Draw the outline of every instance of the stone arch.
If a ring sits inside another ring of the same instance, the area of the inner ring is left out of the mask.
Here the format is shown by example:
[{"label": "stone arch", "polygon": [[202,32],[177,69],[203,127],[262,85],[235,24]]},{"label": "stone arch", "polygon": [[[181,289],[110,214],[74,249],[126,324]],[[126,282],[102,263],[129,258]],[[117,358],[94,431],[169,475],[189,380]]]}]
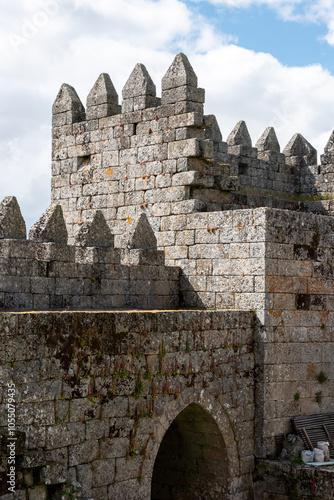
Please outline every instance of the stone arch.
[{"label": "stone arch", "polygon": [[192,500],[205,498],[212,499],[230,499],[229,491],[230,479],[238,476],[239,466],[237,447],[229,421],[223,408],[205,391],[201,391],[200,395],[186,391],[179,399],[175,401],[166,408],[158,426],[159,439],[156,440],[155,447],[151,454],[152,466],[151,500]]}]

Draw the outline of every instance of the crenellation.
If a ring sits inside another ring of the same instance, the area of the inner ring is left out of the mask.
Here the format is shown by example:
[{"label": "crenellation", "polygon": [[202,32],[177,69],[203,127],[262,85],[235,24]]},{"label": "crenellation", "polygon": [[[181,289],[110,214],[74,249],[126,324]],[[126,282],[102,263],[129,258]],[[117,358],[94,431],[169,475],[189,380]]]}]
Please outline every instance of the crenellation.
[{"label": "crenellation", "polygon": [[[130,259],[121,255],[121,249],[113,249],[114,238],[101,211],[97,211],[89,222],[81,223],[75,246],[67,246],[67,232],[60,205],[51,205],[29,232],[29,240],[22,241],[6,239],[0,240],[0,252],[2,263],[0,271],[1,310],[48,309],[56,307],[73,309],[85,307],[102,308],[134,306],[141,308],[154,307],[176,307],[178,303],[178,269],[165,268],[163,252],[157,252],[155,237],[145,215],[141,216],[132,238]],[[130,266],[145,266],[138,284],[133,277],[130,277]],[[135,292],[140,285],[141,292]],[[165,286],[162,293],[162,282]],[[86,284],[81,280],[86,279]]]},{"label": "crenellation", "polygon": [[40,218],[32,227],[29,231],[29,239],[41,242],[54,242],[60,244],[67,244],[67,238],[68,238],[66,226],[61,205],[57,205],[51,204],[49,207]]},{"label": "crenellation", "polygon": [[143,64],[137,64],[126,83],[122,91],[123,102],[122,103],[122,113],[127,113],[153,107],[159,106],[159,101],[156,96],[156,88],[146,68]]},{"label": "crenellation", "polygon": [[109,75],[103,72],[96,81],[87,98],[86,112],[87,120],[97,120],[108,116],[120,114],[121,108],[118,103],[118,95],[111,80]]},{"label": "crenellation", "polygon": [[252,141],[250,136],[245,122],[243,121],[239,121],[229,135],[227,139],[227,142],[228,146],[232,147],[237,146],[242,146],[250,148],[252,148]]},{"label": "crenellation", "polygon": [[196,75],[187,57],[182,53],[178,53],[173,62],[167,71],[162,80],[162,90],[167,90],[183,86],[187,86],[197,88],[198,80]]},{"label": "crenellation", "polygon": [[280,147],[275,131],[273,127],[267,127],[259,139],[256,144],[256,148],[257,148],[259,152],[270,151],[280,153]]},{"label": "crenellation", "polygon": [[317,151],[311,145],[301,134],[297,133],[292,137],[287,145],[283,151],[287,160],[287,163],[296,166],[298,165],[297,161],[302,162],[300,166],[305,166],[313,165],[317,163]]},{"label": "crenellation", "polygon": [[0,239],[13,239],[17,240],[26,239],[26,226],[16,199],[14,196],[6,196],[2,201],[0,205]]},{"label": "crenellation", "polygon": [[69,85],[64,83],[61,87],[52,108],[52,127],[61,127],[79,122],[85,120],[85,109],[78,96],[74,88]]}]

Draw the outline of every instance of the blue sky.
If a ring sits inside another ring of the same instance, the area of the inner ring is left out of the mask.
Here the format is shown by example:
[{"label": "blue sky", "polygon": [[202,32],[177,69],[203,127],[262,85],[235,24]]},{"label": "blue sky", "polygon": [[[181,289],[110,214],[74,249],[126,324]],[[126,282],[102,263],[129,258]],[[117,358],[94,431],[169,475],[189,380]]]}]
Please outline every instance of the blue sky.
[{"label": "blue sky", "polygon": [[18,0],[11,2],[0,0],[2,27],[0,34],[0,152],[2,164],[0,196],[13,195],[17,197],[29,228],[50,203],[51,106],[63,81],[74,85],[83,103],[100,72],[108,72],[119,94],[137,61],[145,64],[160,93],[160,81],[177,52],[181,51],[187,54],[198,76],[200,86],[206,89],[206,113],[215,113],[225,139],[238,120],[245,119],[254,144],[267,126],[274,126],[282,149],[295,132],[300,132],[322,153],[334,125],[334,0],[179,0]]},{"label": "blue sky", "polygon": [[[270,7],[270,2],[258,3],[249,2],[249,6],[241,7],[234,7],[223,2],[215,4],[205,1],[199,1],[194,7],[197,11],[209,19],[218,31],[228,33],[235,37],[238,45],[259,52],[268,52],[278,59],[282,64],[293,66],[299,66],[319,63],[334,74],[334,49],[325,39],[328,29],[323,19],[313,18],[313,20],[305,16],[305,9],[308,2],[302,2],[294,7],[294,17],[299,16],[300,20],[290,19],[283,19],[278,10]],[[194,2],[184,2],[189,5]]]},{"label": "blue sky", "polygon": [[246,8],[235,8],[227,6],[216,6],[202,1],[198,6],[199,11],[208,17],[217,30],[226,32],[236,37],[238,45],[259,52],[268,52],[278,59],[281,63],[290,66],[299,66],[319,63],[334,74],[334,49],[324,39],[327,32],[325,22],[312,22],[308,20],[299,21],[287,20],[282,20],[277,12],[265,5],[252,5]]}]

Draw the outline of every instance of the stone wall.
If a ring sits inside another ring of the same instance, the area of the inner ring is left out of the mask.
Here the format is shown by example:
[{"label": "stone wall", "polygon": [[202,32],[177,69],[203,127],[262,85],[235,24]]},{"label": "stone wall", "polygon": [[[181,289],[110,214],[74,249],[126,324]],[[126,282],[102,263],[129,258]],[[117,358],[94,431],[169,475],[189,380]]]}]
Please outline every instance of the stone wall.
[{"label": "stone wall", "polygon": [[[74,246],[67,245],[67,231],[60,206],[51,206],[29,232],[29,240],[25,240],[25,225],[15,198],[7,197],[0,206],[0,229],[3,237],[0,241],[0,310],[93,309],[97,310],[114,308],[167,309],[179,306],[179,269],[175,267],[166,267],[164,254],[156,249],[157,241],[145,215],[142,215],[131,234],[127,235],[129,242],[124,250],[114,248],[113,237],[101,212],[96,212],[92,221],[82,225]],[[13,227],[16,231],[21,223],[21,233],[12,234]]]},{"label": "stone wall", "polygon": [[[298,414],[308,414],[333,410],[329,389],[333,377],[332,362],[333,340],[331,336],[333,321],[332,312],[333,304],[332,241],[334,229],[333,218],[264,208],[257,209],[179,215],[162,218],[160,231],[156,233],[156,241],[160,248],[165,248],[165,256],[174,267],[162,268],[167,275],[176,277],[169,287],[161,280],[159,287],[170,292],[168,305],[172,307],[180,297],[181,303],[190,307],[204,307],[255,311],[260,331],[256,344],[258,375],[256,388],[257,406],[257,456],[265,457],[276,453],[275,437],[290,431],[289,418]],[[77,246],[74,251],[80,256],[95,255],[102,276],[101,289],[106,295],[108,278],[113,271],[109,269],[111,259],[103,268],[102,255],[120,255],[120,249],[89,248]],[[125,266],[118,262],[123,282],[114,282],[118,300],[121,283],[127,282],[123,270],[128,269],[130,295],[123,304],[140,304],[145,308],[145,303],[134,302],[133,295],[135,287],[136,266]],[[142,300],[147,300],[147,272],[155,273],[152,257],[155,251],[141,250],[147,253],[146,268],[141,260],[138,271],[141,275]],[[87,307],[115,307],[115,302],[108,302],[109,297],[101,297],[93,288]],[[84,307],[79,287],[89,281],[80,275],[69,280],[75,287],[74,304]],[[48,252],[59,248],[56,243],[23,242],[19,245],[34,244]],[[64,274],[63,264],[54,253],[49,270],[59,267]],[[17,240],[2,240],[3,248],[18,249]],[[152,303],[159,307],[165,307],[155,290]],[[87,272],[87,263],[81,260],[76,263],[76,269]],[[33,269],[42,263],[32,260],[26,268]],[[322,372],[327,379],[321,383],[317,380]],[[129,249],[124,255],[128,256],[140,250]],[[39,279],[31,277],[29,283],[35,286]],[[180,290],[176,279],[181,268]],[[58,282],[67,283],[63,273]],[[14,288],[12,281],[6,281],[8,287]],[[51,277],[46,279],[57,284],[57,280]]]},{"label": "stone wall", "polygon": [[298,499],[309,500],[313,499],[326,500],[334,497],[334,469],[332,466],[316,467],[302,465],[288,461],[271,461],[263,460],[258,465],[255,487],[257,495],[264,500],[293,500]]},{"label": "stone wall", "polygon": [[[161,231],[157,233],[158,243],[162,246],[168,241],[175,244],[164,248],[168,261],[181,267],[183,274],[181,281],[182,296],[184,301],[195,306],[255,310],[261,333],[257,339],[257,364],[258,368],[257,391],[257,456],[276,455],[275,436],[290,432],[289,418],[299,414],[310,414],[334,410],[329,387],[333,378],[333,296],[334,290],[332,257],[334,226],[333,217],[262,208],[252,210],[239,210],[198,214],[179,215],[162,220]],[[327,379],[321,383],[318,379],[322,372]]]},{"label": "stone wall", "polygon": [[[299,214],[274,210],[266,210],[266,298],[265,315],[262,321],[264,327],[258,343],[258,358],[263,365],[260,371],[257,386],[257,408],[259,412],[257,419],[259,426],[258,438],[263,431],[263,441],[257,451],[260,457],[274,453],[275,447],[274,435],[290,432],[289,417],[334,411],[331,387],[333,376],[333,362],[334,346],[333,341],[334,307],[333,245],[334,221],[332,217],[317,216],[312,214]],[[262,411],[264,420],[259,416]]]},{"label": "stone wall", "polygon": [[[254,437],[254,356],[253,351],[254,313],[231,311],[172,311],[168,312],[48,313],[0,313],[0,320],[0,396],[0,427],[5,431],[7,424],[7,384],[14,382],[16,387],[16,419],[20,439],[17,445],[17,464],[19,469],[17,489],[22,491],[22,498],[58,498],[66,492],[74,494],[73,498],[116,499],[149,499],[155,461],[159,464],[155,475],[160,489],[159,498],[169,498],[168,473],[163,482],[159,476],[163,470],[169,471],[175,460],[165,452],[157,458],[160,445],[166,432],[177,417],[176,424],[183,421],[178,451],[186,466],[176,487],[181,491],[195,485],[201,498],[226,498],[244,500],[249,499],[250,481],[249,472],[253,469]],[[6,432],[1,432],[2,444],[2,493],[6,493]],[[217,459],[220,465],[217,475]]]},{"label": "stone wall", "polygon": [[159,248],[164,248],[167,262],[182,268],[181,287],[182,297],[185,303],[191,306],[230,309],[263,310],[265,287],[264,279],[265,269],[266,215],[265,208],[252,210],[239,210],[171,216],[161,220],[160,231],[156,233]]}]

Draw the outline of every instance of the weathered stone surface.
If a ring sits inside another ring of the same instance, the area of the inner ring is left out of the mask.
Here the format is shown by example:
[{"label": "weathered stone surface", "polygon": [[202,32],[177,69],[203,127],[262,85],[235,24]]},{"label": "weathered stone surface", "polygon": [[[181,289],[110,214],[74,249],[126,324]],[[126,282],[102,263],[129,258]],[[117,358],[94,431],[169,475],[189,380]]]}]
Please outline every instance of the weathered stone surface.
[{"label": "weathered stone surface", "polygon": [[333,130],[327,143],[324,149],[324,153],[321,157],[321,163],[324,164],[333,164],[334,162],[334,130]]},{"label": "weathered stone surface", "polygon": [[267,150],[273,151],[280,152],[280,147],[275,131],[273,127],[268,127],[263,133],[257,142],[255,147],[260,151],[269,151]]},{"label": "weathered stone surface", "polygon": [[238,145],[251,147],[252,146],[252,142],[245,122],[243,121],[239,121],[229,135],[227,139],[227,144],[230,146],[238,146]]},{"label": "weathered stone surface", "polygon": [[28,492],[29,496],[29,500],[47,500],[48,495],[47,494],[47,490],[45,485],[39,485],[41,486],[36,486],[32,488],[30,488]]},{"label": "weathered stone surface", "polygon": [[[300,464],[292,463],[288,460],[283,461],[275,460],[264,460],[261,464],[255,485],[256,494],[263,494],[263,499],[274,500],[289,500],[293,497],[305,500],[311,500],[316,496],[322,497],[327,499],[333,497],[334,485],[334,472],[332,467],[317,467]],[[319,474],[321,474],[321,480],[319,481]]]},{"label": "weathered stone surface", "polygon": [[197,87],[197,77],[187,57],[182,53],[176,54],[176,56],[172,64],[167,71],[162,80],[162,91],[178,87],[186,86],[193,87]]},{"label": "weathered stone surface", "polygon": [[[14,309],[19,310],[29,309],[46,310],[50,308],[65,309],[106,309],[122,307],[173,309],[179,305],[179,269],[165,266],[164,253],[156,250],[156,240],[150,228],[141,222],[135,235],[130,231],[136,243],[146,248],[138,250],[133,249],[129,259],[121,261],[121,250],[113,248],[113,237],[101,212],[97,213],[92,222],[82,224],[83,228],[77,236],[79,247],[66,246],[63,242],[43,242],[54,236],[53,232],[57,224],[51,225],[51,230],[46,223],[36,235],[37,239],[23,241],[3,239],[0,248],[1,265],[0,270],[0,310]],[[155,248],[149,247],[152,240]]]},{"label": "weathered stone surface", "polygon": [[325,147],[324,152],[328,154],[334,152],[334,131],[332,131],[331,135]]},{"label": "weathered stone surface", "polygon": [[214,183],[214,177],[206,175],[200,172],[194,171],[192,172],[186,172],[175,174],[173,177],[173,185],[177,186],[182,185],[195,186],[208,187],[212,187]]},{"label": "weathered stone surface", "polygon": [[299,436],[295,434],[290,434],[284,439],[283,448],[280,454],[280,458],[284,460],[289,460],[296,458],[300,458],[301,451],[305,449],[305,447],[303,441],[300,436]]},{"label": "weathered stone surface", "polygon": [[114,242],[114,238],[106,221],[103,214],[100,210],[97,210],[93,217],[90,221],[86,222],[82,225],[80,230],[76,238],[76,244],[80,246],[93,247],[113,247]]},{"label": "weathered stone surface", "polygon": [[[22,469],[18,456],[17,467],[18,486],[27,486],[27,493],[32,500],[44,499],[59,493],[65,498],[107,498],[107,491],[129,498],[150,498],[151,482],[155,483],[154,462],[167,429],[179,420],[182,442],[171,445],[164,476],[171,475],[174,464],[175,444],[180,452],[191,455],[200,464],[197,469],[197,489],[207,496],[207,491],[217,491],[217,498],[230,491],[229,478],[242,492],[250,467],[242,469],[238,463],[253,453],[253,449],[241,448],[237,454],[234,438],[245,441],[252,428],[252,416],[243,409],[254,404],[253,375],[249,370],[254,364],[252,329],[253,313],[240,311],[170,311],[152,312],[125,311],[117,312],[14,314],[0,314],[0,332],[16,325],[16,333],[8,334],[6,363],[1,370],[9,373],[20,392],[20,403],[17,407],[17,414],[21,419],[21,427],[26,436],[24,453],[30,452],[37,443],[29,444],[36,427],[35,406],[29,400],[48,403],[56,424],[43,426],[44,438],[39,433],[38,448],[42,461]],[[17,366],[33,371],[37,360],[40,365],[40,380],[33,386],[27,379],[18,385],[17,374],[10,365],[15,354]],[[224,473],[215,478],[212,473],[223,465]],[[0,490],[0,498],[6,498],[6,483]],[[236,401],[241,405],[240,416],[236,418]],[[190,376],[194,380],[191,388],[184,383]],[[164,454],[157,459],[159,469],[163,463]],[[207,351],[211,353],[212,359],[205,360]],[[239,368],[236,377],[234,360]],[[6,476],[0,471],[1,479]]]},{"label": "weathered stone surface", "polygon": [[109,75],[103,72],[96,81],[87,98],[87,109],[86,114],[88,120],[110,116],[118,114],[121,112],[121,106],[118,105],[118,95],[111,80]]},{"label": "weathered stone surface", "polygon": [[144,96],[156,96],[156,88],[146,68],[143,64],[137,64],[132,72],[123,89],[122,92],[123,99],[127,99],[135,97]]},{"label": "weathered stone surface", "polygon": [[200,142],[196,139],[188,139],[184,140],[177,141],[168,143],[168,157],[171,159],[181,157],[191,157],[200,156],[201,152],[200,147]]},{"label": "weathered stone surface", "polygon": [[164,90],[162,96],[162,104],[165,105],[186,101],[190,101],[194,103],[204,103],[205,99],[205,93],[204,89],[185,85],[181,86],[167,90]]},{"label": "weathered stone surface", "polygon": [[16,199],[14,196],[6,196],[2,201],[0,205],[0,239],[18,239],[18,240],[26,238],[26,225],[21,213],[20,208]]},{"label": "weathered stone surface", "polygon": [[216,115],[206,115],[202,118],[204,119],[205,133],[205,138],[208,139],[212,140],[216,142],[221,142],[222,140],[222,136],[219,125],[215,116]]},{"label": "weathered stone surface", "polygon": [[51,204],[49,207],[40,218],[32,227],[29,231],[29,239],[41,242],[52,242],[62,244],[67,244],[67,231],[62,209],[61,205]]},{"label": "weathered stone surface", "polygon": [[64,125],[68,123],[74,123],[79,122],[85,119],[85,110],[83,105],[81,101],[74,88],[69,85],[64,83],[61,87],[52,108],[53,115],[63,114],[66,113],[68,118]]},{"label": "weathered stone surface", "polygon": [[223,191],[234,191],[238,190],[240,186],[240,182],[238,178],[236,177],[221,177],[218,182],[219,188]]},{"label": "weathered stone surface", "polygon": [[102,73],[98,78],[91,90],[87,98],[87,107],[89,107],[107,103],[112,104],[118,105],[118,95],[112,82],[109,75],[106,73]]},{"label": "weathered stone surface", "polygon": [[301,134],[297,133],[290,140],[286,147],[284,148],[283,153],[286,157],[296,157],[300,159],[305,161],[306,165],[315,165],[317,161],[317,151]]}]

